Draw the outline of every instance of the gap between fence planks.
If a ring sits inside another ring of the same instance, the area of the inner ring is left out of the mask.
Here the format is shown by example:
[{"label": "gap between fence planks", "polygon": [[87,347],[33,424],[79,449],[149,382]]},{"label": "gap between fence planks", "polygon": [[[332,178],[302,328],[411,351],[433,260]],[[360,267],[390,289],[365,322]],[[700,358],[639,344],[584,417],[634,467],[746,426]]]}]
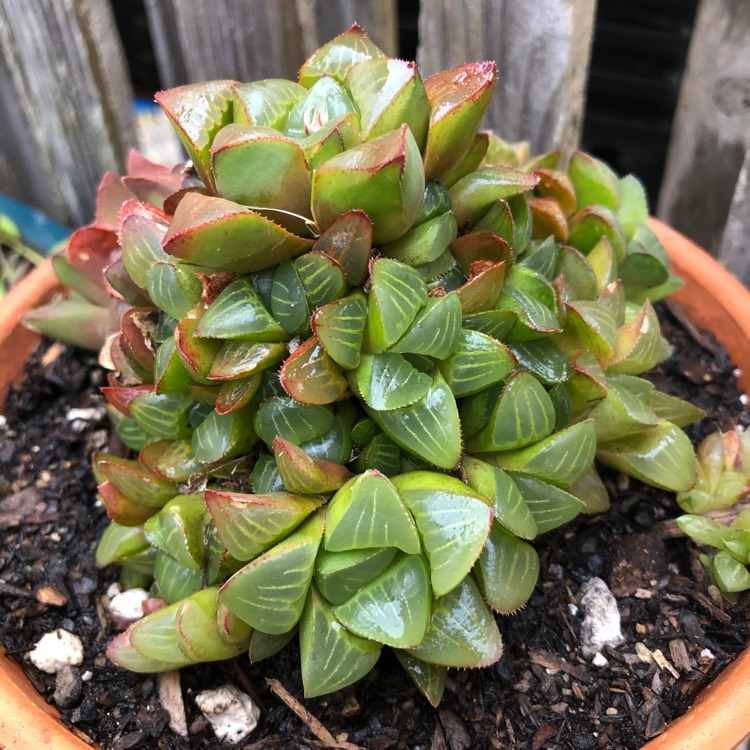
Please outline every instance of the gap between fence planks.
[{"label": "gap between fence planks", "polygon": [[[738,180],[750,139],[750,3],[745,0],[702,0],[694,28],[670,143],[666,169],[659,200],[658,215],[724,261],[736,272],[743,272],[748,283],[748,234],[743,240],[735,234],[750,229],[748,190]],[[733,229],[723,232],[732,206]],[[745,159],[744,178],[746,186],[748,165]]]},{"label": "gap between fence planks", "polygon": [[485,123],[508,141],[529,140],[535,154],[558,147],[568,152],[577,147],[580,137],[596,0],[536,0],[529,2],[514,0],[474,0],[464,3],[453,0],[422,0],[420,9],[418,61],[424,76],[476,60],[495,60],[499,69],[498,83]]},{"label": "gap between fence planks", "polygon": [[127,150],[135,141],[135,128],[132,107],[132,92],[120,41],[109,4],[98,0],[0,0],[0,168],[3,179],[3,191],[10,189],[15,195],[40,207],[58,220],[71,225],[91,220],[97,185],[104,171],[122,169]]}]

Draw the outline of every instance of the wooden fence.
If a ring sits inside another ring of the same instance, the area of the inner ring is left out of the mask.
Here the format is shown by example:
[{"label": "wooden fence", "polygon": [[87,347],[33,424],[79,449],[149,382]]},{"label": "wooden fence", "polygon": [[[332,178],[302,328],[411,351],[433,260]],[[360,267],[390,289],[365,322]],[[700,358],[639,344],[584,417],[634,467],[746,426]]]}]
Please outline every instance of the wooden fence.
[{"label": "wooden fence", "polygon": [[[96,185],[103,171],[121,169],[124,155],[135,140],[131,85],[109,0],[0,0],[0,190],[35,204],[59,220],[73,225],[90,219]],[[658,215],[706,247],[740,278],[750,284],[750,2],[746,0],[701,0],[682,84],[662,187],[656,208]],[[497,61],[501,79],[486,123],[510,140],[529,139],[535,152],[558,147],[570,152],[580,140],[597,0],[464,0],[422,0],[420,4],[418,62],[424,75],[471,60],[490,59]],[[144,1],[162,83],[167,87],[194,80],[229,77],[245,80],[293,75],[310,52],[357,19],[388,54],[398,54],[397,0],[156,0]]]}]

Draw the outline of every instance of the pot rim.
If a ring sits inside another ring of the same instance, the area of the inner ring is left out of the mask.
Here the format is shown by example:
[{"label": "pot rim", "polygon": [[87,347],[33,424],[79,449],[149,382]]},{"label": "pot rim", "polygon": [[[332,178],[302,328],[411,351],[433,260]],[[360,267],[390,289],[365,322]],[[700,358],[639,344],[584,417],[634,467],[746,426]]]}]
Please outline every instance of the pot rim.
[{"label": "pot rim", "polygon": [[[739,381],[745,391],[750,393],[750,291],[693,242],[658,220],[650,218],[649,225],[667,248],[675,273],[685,281],[683,289],[671,298],[697,325],[711,330],[742,371]],[[750,645],[700,694],[692,707],[681,717],[669,725],[663,734],[644,745],[644,750],[726,750],[735,746],[748,736],[747,707],[750,703]],[[0,710],[0,745],[8,750],[32,747],[53,747],[57,750],[91,750],[92,746],[59,721],[59,714],[29,683],[19,666],[11,658],[0,658],[0,694],[4,698]],[[16,379],[39,337],[20,326],[20,315],[52,295],[58,285],[49,260],[31,272],[0,304],[0,409],[7,386]],[[10,348],[15,356],[11,357],[5,352]],[[6,656],[0,646],[0,657]]]}]

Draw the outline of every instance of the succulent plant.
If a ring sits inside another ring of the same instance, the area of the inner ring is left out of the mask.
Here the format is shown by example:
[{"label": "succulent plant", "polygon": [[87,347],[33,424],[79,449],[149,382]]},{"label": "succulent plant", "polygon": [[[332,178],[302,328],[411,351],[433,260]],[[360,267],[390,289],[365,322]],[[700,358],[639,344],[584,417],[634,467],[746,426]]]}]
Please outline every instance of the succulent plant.
[{"label": "succulent plant", "polygon": [[23,241],[19,228],[9,216],[0,214],[0,298],[4,297],[10,289],[14,286],[35,266],[39,265],[45,259]]},{"label": "succulent plant", "polygon": [[[104,392],[118,435],[137,459],[97,452],[92,462],[111,521],[96,554],[100,564],[120,563],[127,584],[149,585],[166,604],[114,639],[109,656],[129,670],[152,672],[248,652],[252,660],[264,659],[299,634],[304,692],[314,697],[350,684],[370,670],[387,644],[431,703],[440,701],[447,667],[481,667],[499,659],[503,643],[492,611],[513,613],[522,607],[535,586],[539,562],[532,540],[580,514],[605,509],[609,501],[593,459],[659,487],[685,492],[695,484],[693,450],[681,427],[700,417],[700,410],[658,391],[640,375],[669,355],[651,303],[678,287],[657,237],[644,225],[648,213],[642,185],[579,151],[566,166],[557,151],[535,158],[479,128],[496,80],[493,63],[469,64],[422,80],[414,63],[388,59],[356,25],[317,51],[302,67],[298,81],[216,81],[164,91],[156,97],[186,146],[193,167],[161,170],[134,155],[128,178],[105,177],[95,222],[75,234],[59,267],[106,321],[115,309],[121,318],[100,356],[114,371]],[[68,327],[60,308],[33,316],[37,329]],[[102,299],[101,273],[114,302]]]},{"label": "succulent plant", "polygon": [[724,433],[717,432],[706,437],[698,448],[696,458],[697,482],[691,490],[677,493],[677,502],[687,513],[676,520],[682,531],[698,543],[719,550],[712,555],[701,554],[700,559],[723,592],[737,592],[750,589],[750,508],[737,512],[729,524],[705,515],[731,508],[750,495],[750,436],[745,430],[730,430]]}]

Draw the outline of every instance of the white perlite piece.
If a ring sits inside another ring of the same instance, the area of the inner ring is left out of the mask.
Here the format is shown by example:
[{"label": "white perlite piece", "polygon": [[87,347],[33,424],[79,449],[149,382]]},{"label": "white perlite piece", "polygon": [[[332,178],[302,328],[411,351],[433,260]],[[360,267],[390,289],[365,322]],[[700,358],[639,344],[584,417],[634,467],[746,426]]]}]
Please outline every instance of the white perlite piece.
[{"label": "white perlite piece", "polygon": [[597,652],[594,656],[592,660],[592,664],[597,667],[601,668],[606,667],[609,663],[607,659],[601,652]]},{"label": "white perlite piece", "polygon": [[55,674],[64,666],[79,666],[83,663],[84,651],[80,638],[74,634],[61,628],[43,635],[28,656],[29,660],[39,669],[49,674]]},{"label": "white perlite piece", "polygon": [[240,742],[252,732],[257,725],[261,710],[251,701],[250,697],[232,685],[226,685],[218,688],[201,692],[195,698],[197,704],[211,724],[219,740],[233,744]]},{"label": "white perlite piece", "polygon": [[124,592],[116,594],[112,599],[109,605],[109,610],[111,617],[115,620],[124,624],[134,622],[144,617],[143,604],[149,597],[149,593],[143,589],[135,588]]},{"label": "white perlite piece", "polygon": [[605,646],[618,646],[623,640],[620,615],[615,598],[603,580],[596,577],[584,583],[579,592],[581,610],[584,614],[584,618],[581,628],[581,649],[584,656],[592,657]]}]

